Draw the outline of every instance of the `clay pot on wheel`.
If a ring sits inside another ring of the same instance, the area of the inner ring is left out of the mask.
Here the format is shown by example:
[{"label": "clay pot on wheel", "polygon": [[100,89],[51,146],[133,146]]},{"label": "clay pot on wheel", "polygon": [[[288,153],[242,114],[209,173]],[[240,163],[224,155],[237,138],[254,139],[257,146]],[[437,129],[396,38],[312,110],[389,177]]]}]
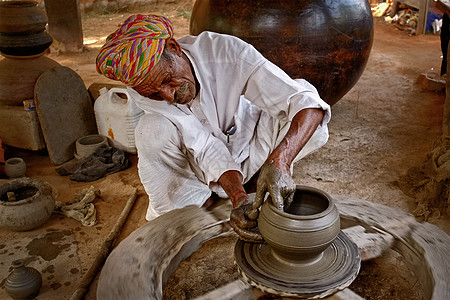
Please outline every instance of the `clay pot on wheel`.
[{"label": "clay pot on wheel", "polygon": [[321,257],[322,253],[334,240],[340,232],[340,220],[338,211],[331,197],[323,191],[310,187],[297,186],[292,204],[284,211],[277,209],[269,199],[263,204],[258,221],[258,226],[262,236],[270,247],[274,256],[279,257],[285,261],[300,263],[309,263],[313,262]]},{"label": "clay pot on wheel", "polygon": [[274,207],[270,198],[262,205],[258,221],[258,227],[266,243],[259,244],[246,242],[239,240],[235,246],[235,257],[238,271],[246,282],[264,291],[283,296],[313,299],[326,297],[349,286],[356,277],[360,268],[360,257],[358,248],[340,229],[340,217],[332,198],[324,192],[315,188],[302,186],[297,186],[292,204],[282,212]]},{"label": "clay pot on wheel", "polygon": [[55,206],[55,200],[52,193],[52,189],[49,185],[44,183],[37,179],[29,178],[18,178],[0,186],[0,227],[14,231],[24,231],[36,228],[44,223],[51,215]]}]

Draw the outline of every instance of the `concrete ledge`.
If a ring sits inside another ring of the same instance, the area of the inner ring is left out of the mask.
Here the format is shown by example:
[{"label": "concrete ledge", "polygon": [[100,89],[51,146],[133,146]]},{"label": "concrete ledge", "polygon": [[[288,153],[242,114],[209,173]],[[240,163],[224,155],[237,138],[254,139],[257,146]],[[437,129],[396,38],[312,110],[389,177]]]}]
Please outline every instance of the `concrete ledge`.
[{"label": "concrete ledge", "polygon": [[2,139],[4,144],[15,147],[35,151],[43,149],[46,147],[41,128],[40,129],[39,120],[36,111],[27,111],[21,106],[8,106],[0,105],[0,136]]}]

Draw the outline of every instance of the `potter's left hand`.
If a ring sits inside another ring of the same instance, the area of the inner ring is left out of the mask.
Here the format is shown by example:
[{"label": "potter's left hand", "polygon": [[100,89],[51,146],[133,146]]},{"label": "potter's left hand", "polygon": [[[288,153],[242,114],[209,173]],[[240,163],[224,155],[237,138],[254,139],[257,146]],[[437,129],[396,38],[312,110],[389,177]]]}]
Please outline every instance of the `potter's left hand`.
[{"label": "potter's left hand", "polygon": [[259,243],[263,242],[263,239],[257,228],[257,218],[259,213],[258,209],[254,209],[252,203],[248,203],[232,209],[230,217],[230,224],[234,230],[239,236],[241,240],[248,242]]},{"label": "potter's left hand", "polygon": [[272,161],[267,161],[262,167],[258,178],[256,196],[254,204],[254,207],[259,207],[263,202],[267,191],[271,197],[272,202],[275,207],[281,210],[285,207],[288,207],[292,202],[296,187],[289,170],[282,170],[274,165]]}]

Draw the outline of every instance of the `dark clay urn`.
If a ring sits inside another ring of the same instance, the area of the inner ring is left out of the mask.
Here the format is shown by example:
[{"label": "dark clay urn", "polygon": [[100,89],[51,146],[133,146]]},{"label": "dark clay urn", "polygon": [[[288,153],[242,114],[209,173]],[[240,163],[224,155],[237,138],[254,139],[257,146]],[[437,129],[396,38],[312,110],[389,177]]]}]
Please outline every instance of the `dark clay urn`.
[{"label": "dark clay urn", "polygon": [[13,271],[8,275],[5,284],[5,288],[7,293],[12,299],[17,300],[34,299],[39,293],[40,289],[42,285],[42,277],[40,273],[35,268],[25,266],[24,260],[16,260],[12,262]]}]

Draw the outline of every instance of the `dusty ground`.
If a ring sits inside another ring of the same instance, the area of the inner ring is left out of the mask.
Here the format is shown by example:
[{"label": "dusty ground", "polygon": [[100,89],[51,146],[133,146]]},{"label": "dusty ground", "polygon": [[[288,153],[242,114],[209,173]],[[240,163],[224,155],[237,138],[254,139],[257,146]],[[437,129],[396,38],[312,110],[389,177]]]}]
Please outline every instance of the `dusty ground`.
[{"label": "dusty ground", "polygon": [[[331,139],[324,147],[296,165],[294,178],[297,183],[317,187],[331,194],[344,194],[387,205],[412,213],[415,208],[415,200],[402,192],[398,187],[398,180],[409,168],[420,165],[424,160],[433,142],[440,134],[444,93],[423,91],[415,82],[421,73],[436,72],[440,69],[441,55],[439,36],[412,36],[376,19],[374,44],[367,67],[361,78],[352,90],[332,108],[333,117],[329,126]],[[10,260],[26,257],[28,263],[42,271],[44,279],[44,285],[39,299],[68,299],[92,263],[104,240],[113,226],[134,187],[139,188],[140,194],[119,239],[123,239],[132,231],[145,223],[145,212],[148,201],[137,176],[136,156],[130,155],[132,168],[91,183],[76,183],[58,175],[45,152],[30,152],[7,147],[5,156],[22,156],[27,164],[27,175],[48,182],[57,188],[62,201],[70,200],[76,191],[91,185],[102,191],[102,199],[95,202],[98,215],[98,226],[84,227],[77,221],[54,214],[46,224],[40,228],[29,232],[15,233],[0,230],[0,300],[5,297],[2,279],[9,273]],[[189,4],[162,3],[157,7],[145,6],[135,10],[105,15],[88,15],[83,18],[83,25],[86,51],[78,54],[60,54],[52,53],[48,56],[74,70],[80,75],[88,88],[94,82],[112,83],[96,73],[94,63],[97,52],[107,35],[115,30],[118,24],[132,13],[160,13],[170,18],[174,23],[176,38],[188,34],[190,2],[185,2]],[[207,244],[197,253],[181,265],[169,281],[165,294],[166,299],[189,299],[235,279],[237,275],[233,266],[232,251],[234,239],[225,238],[219,241]],[[351,288],[367,299],[422,299],[421,285],[406,269],[401,258],[392,251],[386,257],[364,264],[359,277]],[[450,216],[443,215],[431,222],[450,234]],[[86,298],[95,300],[95,282]],[[51,249],[54,256],[46,255]],[[35,247],[43,242],[44,247]]]}]

